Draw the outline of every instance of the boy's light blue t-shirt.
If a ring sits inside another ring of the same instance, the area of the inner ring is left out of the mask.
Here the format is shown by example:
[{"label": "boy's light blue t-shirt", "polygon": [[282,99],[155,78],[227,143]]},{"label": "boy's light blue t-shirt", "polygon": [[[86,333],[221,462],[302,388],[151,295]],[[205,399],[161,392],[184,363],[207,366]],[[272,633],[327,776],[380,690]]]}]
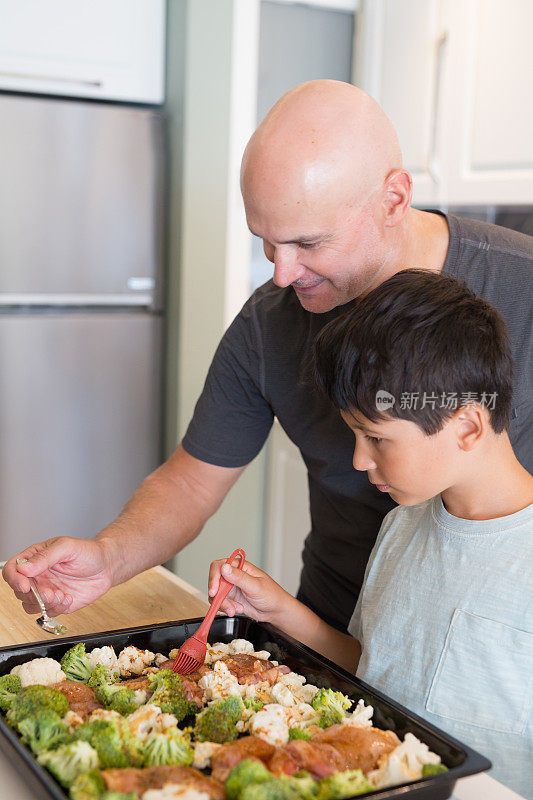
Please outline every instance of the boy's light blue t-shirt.
[{"label": "boy's light blue t-shirt", "polygon": [[533,504],[512,515],[488,521],[460,520],[447,512],[439,496],[416,506],[395,508],[384,520],[367,567],[363,589],[349,625],[349,632],[363,644],[357,676],[486,756],[493,762],[492,776],[528,798],[533,798]]}]

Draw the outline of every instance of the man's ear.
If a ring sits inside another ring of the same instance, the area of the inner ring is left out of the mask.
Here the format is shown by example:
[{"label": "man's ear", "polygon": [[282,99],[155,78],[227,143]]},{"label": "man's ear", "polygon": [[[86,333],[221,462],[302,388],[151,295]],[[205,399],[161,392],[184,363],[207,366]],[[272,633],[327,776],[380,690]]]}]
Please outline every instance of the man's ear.
[{"label": "man's ear", "polygon": [[478,404],[468,404],[458,409],[454,416],[454,420],[457,444],[462,451],[468,452],[474,449],[482,440],[486,434],[490,423],[487,416],[488,412],[484,407]]},{"label": "man's ear", "polygon": [[405,170],[396,169],[392,171],[385,180],[384,185],[383,205],[385,213],[385,225],[392,228],[401,222],[410,207],[413,187],[411,175]]}]

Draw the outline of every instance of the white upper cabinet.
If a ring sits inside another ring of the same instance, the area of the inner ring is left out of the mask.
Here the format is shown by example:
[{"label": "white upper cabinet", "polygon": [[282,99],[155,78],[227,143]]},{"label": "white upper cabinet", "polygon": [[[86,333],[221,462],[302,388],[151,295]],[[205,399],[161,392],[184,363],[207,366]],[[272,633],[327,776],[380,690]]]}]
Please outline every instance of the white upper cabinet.
[{"label": "white upper cabinet", "polygon": [[355,83],[376,98],[396,126],[404,158],[404,166],[412,174],[414,185],[413,202],[418,205],[437,203],[441,167],[437,150],[437,122],[442,58],[442,41],[439,37],[439,0],[368,0],[362,5],[358,38],[356,42]]},{"label": "white upper cabinet", "polygon": [[529,0],[455,0],[451,5],[449,24],[448,80],[446,90],[447,121],[443,119],[443,125],[449,124],[449,136],[442,146],[447,148],[448,176],[447,194],[452,204],[533,204],[533,49],[531,45],[531,32],[533,28],[533,3]]},{"label": "white upper cabinet", "polygon": [[162,103],[164,99],[165,28],[165,0],[56,0],[45,2],[41,0],[0,0],[0,89],[154,104]]},{"label": "white upper cabinet", "polygon": [[414,204],[420,206],[522,204],[533,202],[533,108],[530,100],[533,95],[533,49],[530,45],[530,32],[533,27],[533,4],[527,0],[367,0],[362,3],[356,82],[376,97],[397,127],[406,167],[414,176]]}]

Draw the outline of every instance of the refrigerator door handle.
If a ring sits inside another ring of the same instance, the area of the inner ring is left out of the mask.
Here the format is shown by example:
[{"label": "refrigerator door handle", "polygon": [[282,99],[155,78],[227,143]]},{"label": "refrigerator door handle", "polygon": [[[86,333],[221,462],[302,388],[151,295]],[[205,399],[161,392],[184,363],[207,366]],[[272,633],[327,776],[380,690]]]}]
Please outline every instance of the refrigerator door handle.
[{"label": "refrigerator door handle", "polygon": [[0,294],[0,307],[27,306],[52,306],[56,307],[67,306],[87,307],[96,306],[135,306],[150,307],[153,302],[153,293],[136,293],[98,294],[52,294],[8,293]]}]

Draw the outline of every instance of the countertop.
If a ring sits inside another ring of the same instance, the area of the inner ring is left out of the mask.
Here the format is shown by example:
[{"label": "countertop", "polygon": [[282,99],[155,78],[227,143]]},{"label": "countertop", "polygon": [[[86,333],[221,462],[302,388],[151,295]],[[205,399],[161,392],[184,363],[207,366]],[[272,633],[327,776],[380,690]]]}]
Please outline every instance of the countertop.
[{"label": "countertop", "polygon": [[[72,614],[56,617],[68,627],[67,635],[81,635],[142,625],[203,616],[207,609],[207,598],[184,581],[162,567],[155,567],[112,589],[102,598],[87,607]],[[44,633],[36,626],[34,617],[26,614],[5,582],[0,578],[0,607],[3,613],[0,618],[0,647],[43,640]],[[484,774],[458,780],[453,796],[454,800],[520,800],[520,796]],[[10,762],[8,754],[0,750],[0,799],[36,800],[37,795],[25,782],[23,777]]]}]

